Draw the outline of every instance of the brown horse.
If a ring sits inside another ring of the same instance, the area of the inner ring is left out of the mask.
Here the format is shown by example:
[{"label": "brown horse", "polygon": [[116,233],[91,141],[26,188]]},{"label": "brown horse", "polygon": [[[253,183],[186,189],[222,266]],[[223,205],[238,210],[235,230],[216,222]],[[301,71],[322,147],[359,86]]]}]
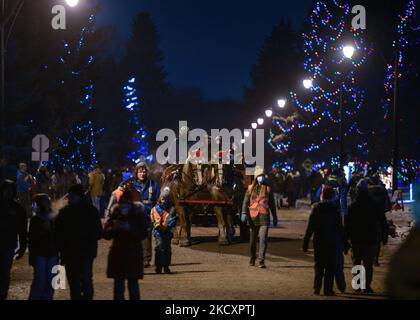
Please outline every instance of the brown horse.
[{"label": "brown horse", "polygon": [[[234,232],[233,226],[234,222],[235,206],[231,204],[235,198],[235,192],[233,188],[222,184],[217,177],[221,177],[219,170],[223,170],[218,165],[203,165],[187,162],[183,165],[176,165],[170,166],[164,171],[161,183],[162,187],[169,187],[171,192],[178,218],[178,231],[174,238],[174,243],[178,243],[182,246],[191,246],[191,228],[193,215],[199,213],[205,213],[208,208],[212,208],[217,218],[218,230],[218,243],[221,245],[226,245],[231,243]],[[191,203],[191,201],[198,201],[203,203]],[[218,202],[212,205],[212,201]]]}]

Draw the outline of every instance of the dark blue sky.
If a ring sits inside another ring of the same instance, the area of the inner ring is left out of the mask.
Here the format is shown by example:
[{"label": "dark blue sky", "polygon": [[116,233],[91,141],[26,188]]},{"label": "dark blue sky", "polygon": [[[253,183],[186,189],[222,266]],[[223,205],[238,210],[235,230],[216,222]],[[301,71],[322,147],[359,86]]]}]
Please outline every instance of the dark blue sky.
[{"label": "dark blue sky", "polygon": [[123,0],[101,0],[103,10],[99,19],[100,23],[115,23],[124,35],[128,35],[132,19],[138,11],[145,11],[150,13],[156,24],[161,37],[161,45],[165,58],[165,67],[168,74],[168,81],[177,87],[198,88],[202,90],[206,98],[213,99],[231,98],[238,99],[242,97],[243,87],[250,83],[250,71],[252,66],[256,61],[258,50],[274,25],[283,17],[290,18],[297,29],[307,15],[311,0],[294,0],[290,1],[276,0]]}]

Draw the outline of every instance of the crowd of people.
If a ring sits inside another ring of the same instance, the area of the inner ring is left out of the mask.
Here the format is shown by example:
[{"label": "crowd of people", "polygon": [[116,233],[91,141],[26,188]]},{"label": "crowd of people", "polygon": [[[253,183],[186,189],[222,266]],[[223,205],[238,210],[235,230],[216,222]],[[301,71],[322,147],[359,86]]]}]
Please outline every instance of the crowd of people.
[{"label": "crowd of people", "polygon": [[[171,274],[171,242],[176,225],[176,214],[169,188],[161,190],[158,182],[151,177],[150,170],[146,163],[140,162],[132,172],[127,169],[103,172],[97,164],[89,174],[75,174],[69,168],[50,174],[47,168],[41,166],[33,177],[29,172],[26,164],[20,163],[15,183],[8,179],[0,184],[0,299],[7,299],[13,260],[22,258],[28,249],[29,263],[33,268],[33,280],[28,299],[49,300],[54,299],[54,289],[51,285],[54,274],[52,270],[59,265],[64,265],[69,286],[71,300],[90,300],[94,298],[93,275],[93,264],[97,255],[99,239],[112,241],[108,255],[107,276],[114,280],[114,299],[124,300],[126,284],[130,299],[140,300],[139,280],[143,278],[144,269],[152,265],[152,237],[155,241],[155,273]],[[285,176],[276,168],[267,176],[263,168],[257,168],[252,182],[246,189],[240,219],[250,228],[250,265],[266,269],[265,260],[270,222],[275,226],[278,222],[277,209],[285,206],[283,199],[287,198],[287,206],[295,207],[296,199],[310,195],[312,209],[303,243],[303,251],[308,252],[310,240],[313,236],[315,267],[314,294],[320,294],[323,285],[325,296],[335,295],[333,288],[335,279],[339,290],[345,293],[344,258],[351,248],[354,265],[364,265],[366,277],[365,293],[372,293],[373,266],[379,263],[380,246],[388,242],[388,223],[384,214],[391,209],[388,195],[377,174],[372,171],[367,177],[355,172],[348,184],[343,173],[336,170],[314,171],[306,179],[297,173],[289,173]],[[55,214],[52,209],[53,201],[66,199],[65,205]]]},{"label": "crowd of people", "polygon": [[[114,280],[114,299],[119,300],[124,299],[126,282],[130,299],[135,300],[140,299],[139,279],[143,278],[144,267],[151,267],[152,253],[152,236],[155,240],[155,272],[170,274],[171,254],[171,241],[176,223],[176,218],[168,188],[160,191],[159,184],[151,178],[148,166],[144,163],[139,163],[132,174],[127,174],[127,169],[112,176],[109,170],[107,177],[96,164],[84,180],[66,168],[59,174],[50,175],[46,167],[40,167],[34,177],[28,173],[27,165],[21,162],[17,174],[16,181],[4,180],[0,186],[0,301],[7,298],[13,261],[22,258],[28,249],[29,263],[33,268],[33,279],[28,299],[41,300],[53,300],[55,290],[52,286],[54,274],[53,269],[60,265],[64,266],[72,300],[92,300],[94,296],[93,277],[93,265],[98,249],[98,242],[101,238],[112,241],[108,257],[107,276]],[[68,201],[55,215],[52,208],[53,201],[64,198]],[[109,203],[102,201],[109,193]]]},{"label": "crowd of people", "polygon": [[[335,278],[337,287],[342,293],[347,289],[344,275],[344,255],[347,255],[351,247],[354,266],[363,266],[365,279],[356,290],[356,292],[373,293],[372,285],[373,275],[373,265],[379,266],[380,247],[388,243],[389,227],[385,213],[391,210],[391,203],[386,189],[374,172],[370,172],[370,176],[364,177],[357,175],[353,175],[348,186],[342,175],[331,174],[324,182],[321,187],[320,199],[314,203],[304,239],[303,252],[308,252],[309,242],[313,236],[313,242],[315,266],[314,294],[319,295],[322,287],[325,295],[330,296],[335,295],[333,288]],[[348,207],[348,198],[350,198],[350,204]]]}]

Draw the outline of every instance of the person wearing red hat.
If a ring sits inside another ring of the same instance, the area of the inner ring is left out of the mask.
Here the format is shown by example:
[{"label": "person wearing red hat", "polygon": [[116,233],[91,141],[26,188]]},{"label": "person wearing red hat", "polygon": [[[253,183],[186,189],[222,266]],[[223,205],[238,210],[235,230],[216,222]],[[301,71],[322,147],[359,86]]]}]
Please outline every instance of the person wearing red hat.
[{"label": "person wearing red hat", "polygon": [[308,253],[309,242],[313,235],[313,242],[315,266],[314,294],[319,295],[321,290],[322,284],[324,281],[324,295],[329,296],[335,295],[333,290],[334,278],[336,272],[337,262],[337,250],[344,248],[344,236],[342,220],[339,207],[337,206],[335,190],[324,185],[321,196],[321,201],[315,204],[312,209],[303,243],[303,251]]}]

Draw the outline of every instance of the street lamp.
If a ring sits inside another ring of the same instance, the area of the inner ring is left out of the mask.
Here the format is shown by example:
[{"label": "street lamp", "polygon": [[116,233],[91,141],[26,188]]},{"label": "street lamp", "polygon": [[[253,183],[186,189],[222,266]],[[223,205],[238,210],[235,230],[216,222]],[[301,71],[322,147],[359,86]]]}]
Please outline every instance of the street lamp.
[{"label": "street lamp", "polygon": [[312,88],[313,84],[313,80],[311,79],[304,79],[303,82],[303,86],[307,89],[308,89]]},{"label": "street lamp", "polygon": [[[343,124],[344,118],[344,111],[343,94],[344,88],[345,74],[342,74],[340,93],[339,102],[339,118],[340,150],[340,170],[342,170],[344,165],[344,122]],[[355,52],[355,48],[350,45],[348,45],[343,47],[343,54],[345,58],[350,59],[352,58]]]},{"label": "street lamp", "polygon": [[270,109],[267,109],[265,112],[266,117],[270,118],[271,116],[272,118],[273,113],[274,112]]},{"label": "street lamp", "polygon": [[352,58],[355,52],[355,48],[353,46],[349,45],[343,47],[343,53],[345,58],[350,59]]},{"label": "street lamp", "polygon": [[286,104],[286,100],[284,99],[279,99],[277,102],[277,103],[279,107],[280,108],[284,108]]},{"label": "street lamp", "polygon": [[250,131],[249,130],[245,130],[244,133],[244,137],[247,138],[250,136]]},{"label": "street lamp", "polygon": [[254,122],[254,123],[251,124],[252,129],[257,129],[258,125],[258,124]]},{"label": "street lamp", "polygon": [[67,5],[71,6],[69,7],[74,7],[78,5],[79,1],[80,0],[66,0]]},{"label": "street lamp", "polygon": [[258,118],[257,121],[258,125],[263,125],[264,123],[264,119],[262,118]]}]

